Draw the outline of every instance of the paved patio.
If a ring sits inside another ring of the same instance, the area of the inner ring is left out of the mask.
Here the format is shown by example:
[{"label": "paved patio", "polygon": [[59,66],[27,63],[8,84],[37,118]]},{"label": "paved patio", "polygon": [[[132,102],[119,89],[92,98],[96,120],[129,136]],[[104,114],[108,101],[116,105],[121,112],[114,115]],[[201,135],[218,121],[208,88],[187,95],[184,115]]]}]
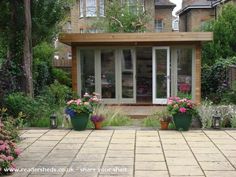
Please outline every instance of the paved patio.
[{"label": "paved patio", "polygon": [[236,177],[236,130],[208,131],[194,130],[186,132],[168,131],[134,130],[107,130],[93,131],[89,130],[81,132],[68,130],[49,130],[35,129],[33,130],[26,130],[21,132],[23,140],[19,145],[24,151],[15,163],[21,172],[16,172],[13,176],[26,177],[100,177],[108,177],[112,176],[121,177],[172,177],[176,176],[219,177]]}]

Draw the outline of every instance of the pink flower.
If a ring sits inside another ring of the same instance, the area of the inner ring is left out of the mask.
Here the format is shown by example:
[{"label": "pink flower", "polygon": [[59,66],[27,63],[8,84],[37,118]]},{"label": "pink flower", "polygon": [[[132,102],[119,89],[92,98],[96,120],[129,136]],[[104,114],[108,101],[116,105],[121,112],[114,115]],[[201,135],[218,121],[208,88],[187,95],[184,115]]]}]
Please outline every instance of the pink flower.
[{"label": "pink flower", "polygon": [[80,99],[77,99],[76,102],[77,105],[80,105],[81,101]]},{"label": "pink flower", "polygon": [[13,161],[14,159],[14,157],[10,156],[9,155],[6,159],[9,161]]},{"label": "pink flower", "polygon": [[188,110],[187,109],[182,107],[178,110],[182,113],[184,113]]},{"label": "pink flower", "polygon": [[15,154],[18,156],[21,152],[21,150],[17,148],[17,149],[14,150]]},{"label": "pink flower", "polygon": [[69,105],[73,103],[74,101],[75,100],[71,100],[67,102],[67,105]]},{"label": "pink flower", "polygon": [[6,149],[6,145],[4,144],[2,145],[0,145],[0,151],[2,151]]}]

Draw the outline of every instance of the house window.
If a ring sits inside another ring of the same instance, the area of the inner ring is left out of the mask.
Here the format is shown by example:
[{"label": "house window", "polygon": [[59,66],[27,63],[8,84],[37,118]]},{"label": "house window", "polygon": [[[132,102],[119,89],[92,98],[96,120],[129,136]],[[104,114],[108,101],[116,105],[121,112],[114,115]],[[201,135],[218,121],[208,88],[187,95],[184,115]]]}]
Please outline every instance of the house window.
[{"label": "house window", "polygon": [[96,15],[96,8],[97,4],[96,0],[87,0],[86,3],[86,17],[95,17]]},{"label": "house window", "polygon": [[70,32],[68,33],[72,32],[72,30],[71,21],[68,21],[67,24],[67,32]]},{"label": "house window", "polygon": [[129,7],[130,12],[136,14],[138,13],[136,12],[140,12],[143,11],[144,13],[144,0],[127,0],[127,3]]},{"label": "house window", "polygon": [[163,20],[161,19],[159,19],[155,21],[155,26],[156,32],[162,32],[163,31],[164,23],[163,25]]},{"label": "house window", "polygon": [[102,16],[106,15],[105,14],[105,3],[104,1],[106,0],[80,0],[79,3],[80,3],[79,6],[80,16],[81,18],[84,17],[84,13],[86,17],[96,17],[97,15]]},{"label": "house window", "polygon": [[99,3],[99,15],[101,16],[105,16],[105,7],[104,0],[100,0]]},{"label": "house window", "polygon": [[84,16],[83,12],[84,8],[84,0],[80,0],[80,6],[79,4],[80,10],[80,17],[83,17]]},{"label": "house window", "polygon": [[70,60],[72,59],[72,55],[71,52],[68,52],[67,55],[67,59]]},{"label": "house window", "polygon": [[174,31],[178,31],[179,29],[179,20],[174,20],[172,24],[172,27]]}]

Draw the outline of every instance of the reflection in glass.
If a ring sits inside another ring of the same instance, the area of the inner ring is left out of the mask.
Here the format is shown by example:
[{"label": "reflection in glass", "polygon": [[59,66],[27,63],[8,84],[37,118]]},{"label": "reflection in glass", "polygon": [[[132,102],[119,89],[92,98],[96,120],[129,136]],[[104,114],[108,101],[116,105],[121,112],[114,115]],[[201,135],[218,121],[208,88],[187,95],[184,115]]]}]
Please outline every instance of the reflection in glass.
[{"label": "reflection in glass", "polygon": [[80,54],[81,70],[81,93],[83,96],[86,92],[90,94],[94,92],[95,90],[95,78],[94,61],[94,50],[84,49],[86,50],[80,50]]},{"label": "reflection in glass", "polygon": [[122,50],[122,83],[122,98],[133,98],[133,65],[132,54],[130,49],[124,49],[126,50]]},{"label": "reflection in glass", "polygon": [[116,94],[115,79],[115,54],[114,50],[109,50],[109,49],[107,50],[101,50],[101,74],[102,94],[102,98],[116,98]]},{"label": "reflection in glass", "polygon": [[191,99],[191,95],[192,91],[191,92],[192,84],[192,49],[178,49],[177,52],[177,65],[178,71],[177,69],[178,75],[177,82],[178,96],[183,98],[187,98]]},{"label": "reflection in glass", "polygon": [[167,77],[166,79],[167,73],[167,50],[165,49],[160,49],[156,50],[156,98],[166,98],[167,96]]}]

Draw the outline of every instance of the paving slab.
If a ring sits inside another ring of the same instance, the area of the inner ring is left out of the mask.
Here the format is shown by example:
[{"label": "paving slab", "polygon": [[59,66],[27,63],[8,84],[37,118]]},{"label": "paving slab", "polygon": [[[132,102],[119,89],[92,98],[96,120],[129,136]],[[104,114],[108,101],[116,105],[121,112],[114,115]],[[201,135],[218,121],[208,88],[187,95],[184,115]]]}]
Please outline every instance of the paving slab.
[{"label": "paving slab", "polygon": [[[152,177],[156,176],[167,177],[184,177],[188,176],[195,177],[236,177],[236,130],[224,130],[214,131],[206,130],[191,130],[186,132],[172,131],[140,130],[127,129],[117,130],[106,130],[96,131],[92,130],[80,131],[57,129],[53,130],[41,129],[33,129],[31,130],[22,130],[20,135],[22,140],[19,145],[23,152],[15,162],[19,169],[31,169],[31,171],[26,171],[16,172],[10,176],[19,177],[113,177]],[[54,172],[49,170],[54,168]]]}]

